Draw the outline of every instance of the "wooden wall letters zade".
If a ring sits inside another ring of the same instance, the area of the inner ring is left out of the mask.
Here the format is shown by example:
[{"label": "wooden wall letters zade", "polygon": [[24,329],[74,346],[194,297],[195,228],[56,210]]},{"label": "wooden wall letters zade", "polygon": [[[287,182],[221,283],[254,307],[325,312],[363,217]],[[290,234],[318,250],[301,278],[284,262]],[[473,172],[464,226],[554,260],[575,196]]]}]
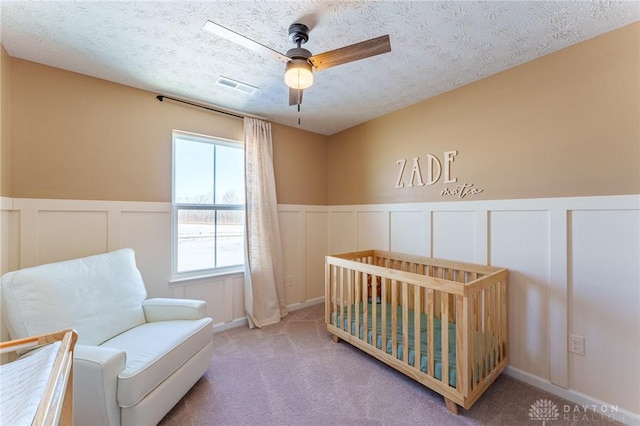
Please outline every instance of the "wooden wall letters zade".
[{"label": "wooden wall letters zade", "polygon": [[[458,177],[452,177],[451,166],[458,154],[458,150],[444,151],[441,162],[436,155],[430,154],[426,154],[423,160],[423,164],[427,163],[424,175],[421,165],[421,157],[413,157],[410,171],[406,170],[408,159],[397,160],[396,163],[399,169],[395,188],[408,188],[424,186],[430,186],[438,182],[442,177],[444,184],[458,183]],[[475,195],[484,191],[484,189],[475,188],[473,183],[459,184],[452,188],[446,186],[440,193],[441,196],[456,196],[459,198],[463,198],[468,195]]]}]

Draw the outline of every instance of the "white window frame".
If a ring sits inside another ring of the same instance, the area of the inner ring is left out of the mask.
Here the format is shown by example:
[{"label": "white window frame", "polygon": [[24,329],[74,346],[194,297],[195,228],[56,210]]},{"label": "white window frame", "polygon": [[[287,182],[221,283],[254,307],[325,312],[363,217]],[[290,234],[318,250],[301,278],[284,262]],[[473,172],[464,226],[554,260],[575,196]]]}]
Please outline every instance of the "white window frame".
[{"label": "white window frame", "polygon": [[172,196],[171,243],[171,283],[178,283],[182,281],[232,274],[244,273],[244,264],[215,268],[211,268],[182,272],[178,272],[178,211],[182,209],[205,210],[237,210],[245,211],[245,204],[232,204],[218,205],[214,203],[210,204],[202,204],[176,203],[175,184],[175,175],[176,139],[179,138],[201,143],[226,146],[237,148],[244,151],[244,144],[240,141],[208,136],[189,132],[173,130],[172,135],[172,172],[171,176]]}]

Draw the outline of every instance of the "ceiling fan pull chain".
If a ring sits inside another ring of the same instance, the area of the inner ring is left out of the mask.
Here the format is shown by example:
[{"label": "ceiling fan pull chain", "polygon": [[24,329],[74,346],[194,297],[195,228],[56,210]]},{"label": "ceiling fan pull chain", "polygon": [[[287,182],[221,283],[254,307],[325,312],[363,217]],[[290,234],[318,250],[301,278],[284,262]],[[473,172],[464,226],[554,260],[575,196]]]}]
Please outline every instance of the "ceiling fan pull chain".
[{"label": "ceiling fan pull chain", "polygon": [[298,118],[298,125],[302,124],[301,123],[300,112],[300,102],[298,102],[297,107],[299,117]]}]

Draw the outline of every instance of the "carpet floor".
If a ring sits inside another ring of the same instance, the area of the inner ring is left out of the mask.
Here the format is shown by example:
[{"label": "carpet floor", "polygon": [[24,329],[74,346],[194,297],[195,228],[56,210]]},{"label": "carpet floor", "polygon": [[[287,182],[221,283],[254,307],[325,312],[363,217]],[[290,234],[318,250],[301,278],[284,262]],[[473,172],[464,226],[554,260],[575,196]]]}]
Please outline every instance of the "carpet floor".
[{"label": "carpet floor", "polygon": [[[214,352],[211,366],[205,374],[161,422],[161,426],[210,425],[466,425],[611,425],[620,424],[599,413],[585,410],[581,407],[505,375],[500,376],[469,411],[460,408],[457,416],[447,410],[442,397],[372,357],[344,342],[334,343],[324,324],[324,305],[320,304],[289,313],[280,323],[261,329],[235,328],[214,335]],[[554,409],[548,417],[532,414],[532,405],[543,403]]]}]

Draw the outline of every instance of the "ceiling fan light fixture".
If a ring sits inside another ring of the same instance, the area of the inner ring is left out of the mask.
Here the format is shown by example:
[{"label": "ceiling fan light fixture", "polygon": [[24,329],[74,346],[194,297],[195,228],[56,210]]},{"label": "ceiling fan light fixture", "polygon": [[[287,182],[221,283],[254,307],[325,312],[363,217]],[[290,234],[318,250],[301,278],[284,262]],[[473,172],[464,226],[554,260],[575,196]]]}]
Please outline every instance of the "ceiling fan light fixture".
[{"label": "ceiling fan light fixture", "polygon": [[284,81],[291,88],[300,90],[309,88],[313,83],[313,78],[312,65],[305,59],[291,59],[286,65]]}]

